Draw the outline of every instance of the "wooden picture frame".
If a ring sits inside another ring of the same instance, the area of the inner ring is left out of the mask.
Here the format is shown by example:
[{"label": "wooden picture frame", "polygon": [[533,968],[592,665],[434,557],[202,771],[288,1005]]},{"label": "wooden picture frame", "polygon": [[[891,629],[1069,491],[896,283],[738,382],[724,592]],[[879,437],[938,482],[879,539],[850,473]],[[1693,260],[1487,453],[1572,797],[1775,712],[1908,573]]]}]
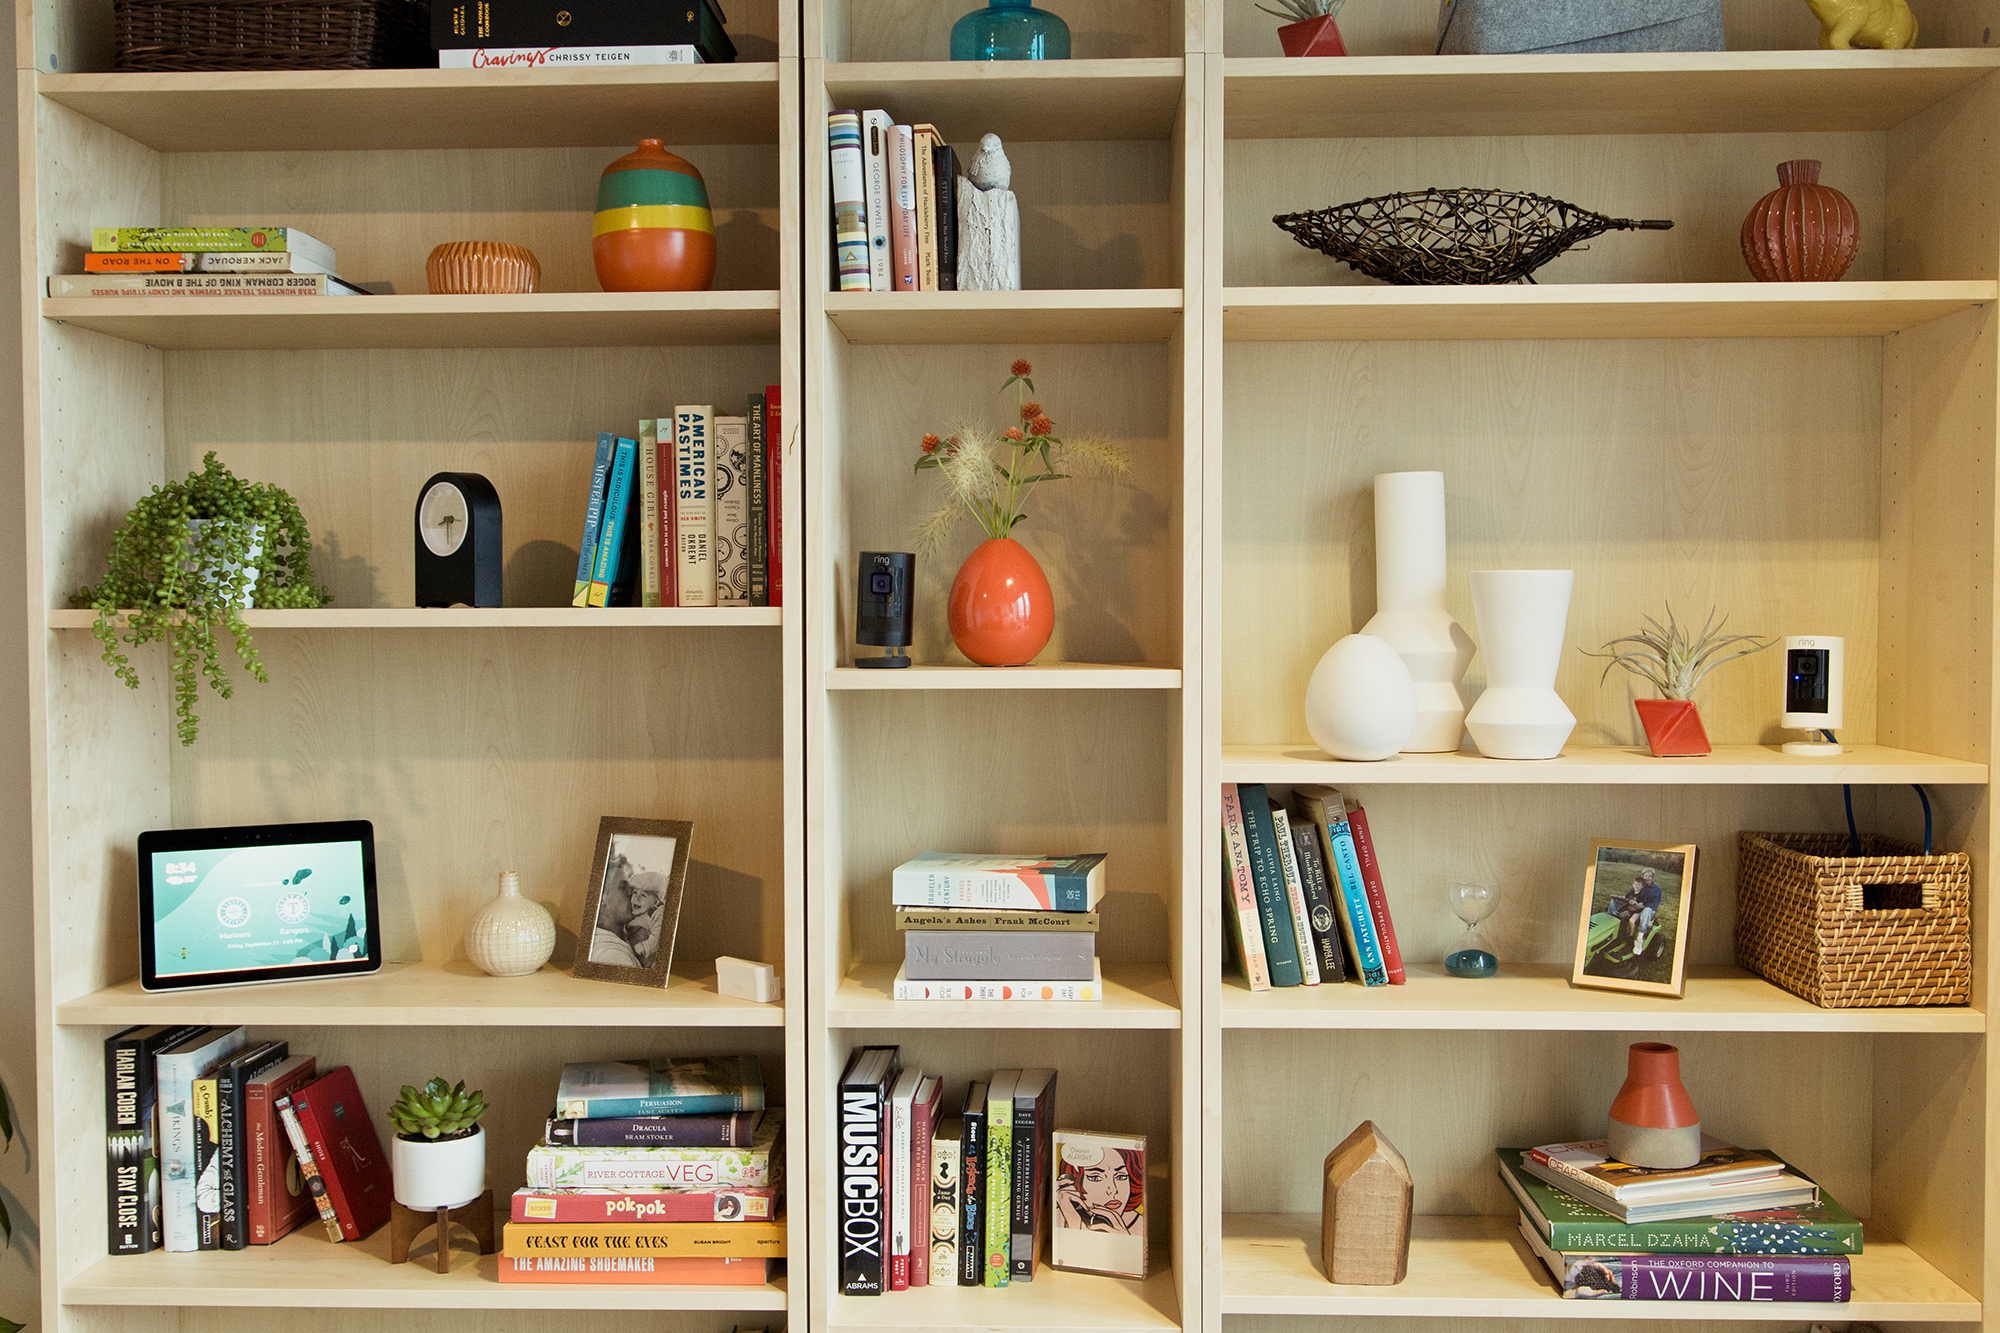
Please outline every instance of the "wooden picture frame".
[{"label": "wooden picture frame", "polygon": [[1697,845],[1595,839],[1585,879],[1571,984],[1682,998],[1689,920],[1695,881]]},{"label": "wooden picture frame", "polygon": [[667,984],[685,885],[693,826],[692,822],[605,816],[600,821],[572,972],[574,976],[664,989]]}]

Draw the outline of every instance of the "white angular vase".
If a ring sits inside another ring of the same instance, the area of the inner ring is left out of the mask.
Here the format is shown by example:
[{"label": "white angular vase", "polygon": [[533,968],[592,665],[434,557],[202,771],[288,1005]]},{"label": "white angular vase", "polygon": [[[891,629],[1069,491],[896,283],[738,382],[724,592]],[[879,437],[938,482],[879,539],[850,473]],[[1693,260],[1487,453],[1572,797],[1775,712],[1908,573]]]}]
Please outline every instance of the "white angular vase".
[{"label": "white angular vase", "polygon": [[1315,744],[1334,759],[1367,761],[1386,760],[1405,748],[1416,716],[1415,693],[1409,672],[1396,652],[1378,637],[1351,634],[1339,640],[1323,655],[1310,680],[1305,700],[1306,726]]},{"label": "white angular vase", "polygon": [[1470,583],[1487,675],[1487,687],[1466,717],[1466,726],[1482,756],[1506,759],[1543,759],[1557,757],[1575,725],[1575,716],[1553,689],[1559,666],[1574,578],[1572,570],[1504,570],[1472,572]]},{"label": "white angular vase", "polygon": [[1458,685],[1474,655],[1475,645],[1446,609],[1446,529],[1444,473],[1433,471],[1378,474],[1374,477],[1377,580],[1377,612],[1360,632],[1384,639],[1408,667],[1415,689],[1415,725],[1402,751],[1415,753],[1454,752],[1460,747],[1467,707]]}]

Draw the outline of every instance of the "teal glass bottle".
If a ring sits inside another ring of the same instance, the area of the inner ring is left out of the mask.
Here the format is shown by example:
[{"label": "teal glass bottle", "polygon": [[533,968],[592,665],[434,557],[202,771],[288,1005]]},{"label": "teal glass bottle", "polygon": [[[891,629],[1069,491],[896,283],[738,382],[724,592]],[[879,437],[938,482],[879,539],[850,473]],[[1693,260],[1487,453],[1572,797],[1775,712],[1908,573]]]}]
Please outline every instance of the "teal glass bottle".
[{"label": "teal glass bottle", "polygon": [[1070,56],[1070,31],[1065,21],[1055,14],[1033,7],[1029,0],[988,0],[986,7],[964,15],[953,27],[951,38],[951,60],[1023,60],[1066,59]]}]

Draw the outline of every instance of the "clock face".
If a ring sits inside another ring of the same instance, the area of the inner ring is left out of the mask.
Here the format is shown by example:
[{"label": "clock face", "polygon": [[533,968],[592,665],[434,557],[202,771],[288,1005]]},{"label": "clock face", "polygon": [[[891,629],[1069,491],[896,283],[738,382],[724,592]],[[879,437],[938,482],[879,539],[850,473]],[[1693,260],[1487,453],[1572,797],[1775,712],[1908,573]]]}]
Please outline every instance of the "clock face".
[{"label": "clock face", "polygon": [[467,534],[469,512],[466,500],[457,486],[447,482],[439,482],[426,492],[420,505],[419,520],[422,537],[428,549],[435,555],[447,556],[456,552],[463,543]]}]

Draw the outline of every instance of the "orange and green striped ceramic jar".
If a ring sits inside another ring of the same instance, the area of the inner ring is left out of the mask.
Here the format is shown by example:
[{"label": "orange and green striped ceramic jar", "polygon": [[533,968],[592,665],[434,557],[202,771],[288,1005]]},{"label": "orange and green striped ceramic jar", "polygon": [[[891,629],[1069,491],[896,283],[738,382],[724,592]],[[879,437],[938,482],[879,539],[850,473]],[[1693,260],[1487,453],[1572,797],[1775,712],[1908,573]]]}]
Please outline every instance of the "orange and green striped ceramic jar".
[{"label": "orange and green striped ceramic jar", "polygon": [[600,286],[607,291],[708,290],[714,274],[716,255],[713,221],[703,178],[693,165],[664,149],[659,139],[644,139],[635,151],[609,164],[600,177],[593,231],[593,258]]}]

